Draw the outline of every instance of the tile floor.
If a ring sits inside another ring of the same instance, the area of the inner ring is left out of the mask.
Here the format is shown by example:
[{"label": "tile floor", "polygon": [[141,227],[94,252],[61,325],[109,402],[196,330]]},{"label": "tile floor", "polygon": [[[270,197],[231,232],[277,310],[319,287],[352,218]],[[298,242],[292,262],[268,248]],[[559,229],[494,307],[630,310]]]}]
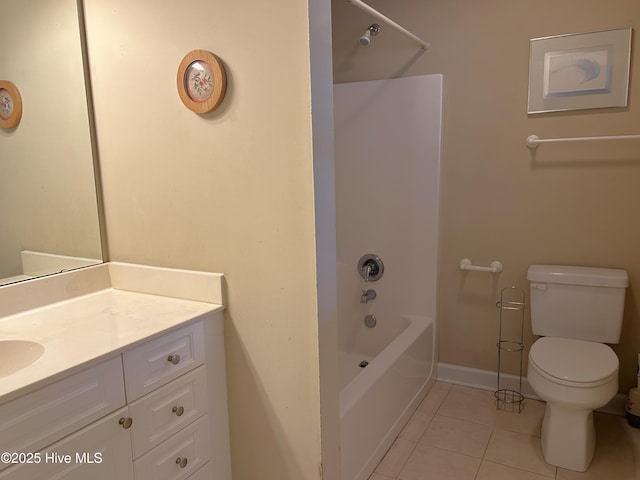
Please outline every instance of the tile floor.
[{"label": "tile floor", "polygon": [[595,413],[595,421],[598,434],[595,456],[588,470],[582,474],[546,464],[543,458],[540,445],[540,427],[544,411],[544,402],[526,399],[521,414],[496,410],[493,392],[437,382],[402,431],[368,480],[500,480],[507,479],[530,480],[610,480],[640,480],[640,430],[629,427],[624,417]]}]

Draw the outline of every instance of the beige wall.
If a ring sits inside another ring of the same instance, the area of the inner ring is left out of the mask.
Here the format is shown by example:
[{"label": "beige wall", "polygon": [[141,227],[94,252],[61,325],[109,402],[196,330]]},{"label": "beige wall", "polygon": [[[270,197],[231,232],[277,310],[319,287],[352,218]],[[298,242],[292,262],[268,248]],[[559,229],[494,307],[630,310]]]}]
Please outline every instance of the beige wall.
[{"label": "beige wall", "polygon": [[[635,384],[636,355],[640,349],[640,302],[637,291],[640,284],[640,230],[637,211],[640,204],[640,156],[637,142],[614,142],[585,145],[545,145],[533,156],[523,143],[527,136],[534,133],[542,137],[575,136],[640,133],[640,62],[633,60],[628,108],[610,109],[527,116],[529,38],[633,26],[636,34],[640,28],[640,7],[636,0],[588,1],[583,0],[530,2],[453,0],[388,2],[372,0],[371,4],[432,43],[432,49],[422,53],[410,40],[385,27],[368,48],[359,47],[356,41],[373,19],[342,0],[333,0],[334,56],[334,80],[340,82],[434,73],[445,74],[444,135],[442,167],[439,296],[439,354],[441,362],[490,370],[496,369],[497,312],[494,306],[501,288],[514,284],[527,288],[526,269],[533,263],[557,263],[624,268],[629,272],[631,286],[627,292],[622,340],[615,348],[621,360],[620,388],[623,392]],[[459,272],[458,262],[466,257],[486,266],[494,259],[504,263],[504,271],[499,275]],[[525,343],[533,342],[527,314]]]},{"label": "beige wall", "polygon": [[78,19],[75,0],[48,0],[27,4],[20,0],[4,0],[2,4],[4,21],[0,33],[0,79],[12,81],[21,93],[23,112],[20,124],[14,129],[0,130],[0,278],[22,273],[20,251],[25,249],[62,255],[101,258],[100,237],[97,218],[96,198]]},{"label": "beige wall", "polygon": [[[224,318],[234,479],[320,479],[320,399],[311,116],[309,35],[307,3],[289,0],[238,2],[211,2],[200,0],[163,8],[152,0],[93,0],[87,3],[87,26],[105,204],[106,226],[111,260],[220,272],[226,275],[229,307]],[[222,58],[228,75],[228,92],[220,109],[201,117],[184,108],[177,95],[175,80],[177,66],[185,53],[196,48],[208,49]]]}]

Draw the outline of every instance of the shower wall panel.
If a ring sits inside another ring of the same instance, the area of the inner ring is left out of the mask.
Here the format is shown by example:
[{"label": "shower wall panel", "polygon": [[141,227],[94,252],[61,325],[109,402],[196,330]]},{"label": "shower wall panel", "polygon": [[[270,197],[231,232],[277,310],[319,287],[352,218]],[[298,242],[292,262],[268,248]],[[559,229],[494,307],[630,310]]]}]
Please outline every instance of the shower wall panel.
[{"label": "shower wall panel", "polygon": [[[340,348],[344,350],[355,321],[362,321],[365,314],[375,314],[379,321],[393,321],[401,315],[418,315],[436,319],[436,291],[437,271],[439,167],[441,144],[443,80],[442,74],[334,85],[335,158],[336,186],[339,338]],[[367,253],[379,255],[385,264],[385,273],[379,281],[367,284],[359,275],[357,269],[358,258]],[[364,305],[360,303],[362,289],[374,288],[378,294],[376,299]]]}]

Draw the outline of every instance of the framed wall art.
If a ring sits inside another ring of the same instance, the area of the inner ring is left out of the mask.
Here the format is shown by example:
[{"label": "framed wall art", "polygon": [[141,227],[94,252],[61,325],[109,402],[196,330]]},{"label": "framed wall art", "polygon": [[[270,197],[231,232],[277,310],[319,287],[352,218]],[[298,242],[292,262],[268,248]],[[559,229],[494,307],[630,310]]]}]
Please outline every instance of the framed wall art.
[{"label": "framed wall art", "polygon": [[217,56],[207,50],[192,50],[182,60],[177,71],[177,86],[180,98],[186,107],[199,114],[210,112],[219,106],[223,99],[226,91],[226,75],[223,64]]},{"label": "framed wall art", "polygon": [[0,80],[0,127],[7,129],[16,127],[19,123],[22,115],[22,101],[21,96],[16,86],[12,82],[4,80]]},{"label": "framed wall art", "polygon": [[618,29],[589,33],[564,35],[531,39],[530,46],[528,114],[573,110],[627,106],[632,28],[622,28]]}]

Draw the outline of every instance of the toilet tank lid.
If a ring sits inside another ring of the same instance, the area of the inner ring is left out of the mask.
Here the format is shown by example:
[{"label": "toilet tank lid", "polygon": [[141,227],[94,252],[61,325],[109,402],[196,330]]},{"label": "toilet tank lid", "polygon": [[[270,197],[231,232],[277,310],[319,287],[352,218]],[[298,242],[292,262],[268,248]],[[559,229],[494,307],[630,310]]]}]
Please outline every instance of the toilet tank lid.
[{"label": "toilet tank lid", "polygon": [[620,287],[624,288],[628,287],[628,276],[626,271],[621,269],[616,269],[592,267],[553,265],[531,265],[528,270],[527,275],[527,279],[532,282],[537,282],[578,285],[610,287]]}]

